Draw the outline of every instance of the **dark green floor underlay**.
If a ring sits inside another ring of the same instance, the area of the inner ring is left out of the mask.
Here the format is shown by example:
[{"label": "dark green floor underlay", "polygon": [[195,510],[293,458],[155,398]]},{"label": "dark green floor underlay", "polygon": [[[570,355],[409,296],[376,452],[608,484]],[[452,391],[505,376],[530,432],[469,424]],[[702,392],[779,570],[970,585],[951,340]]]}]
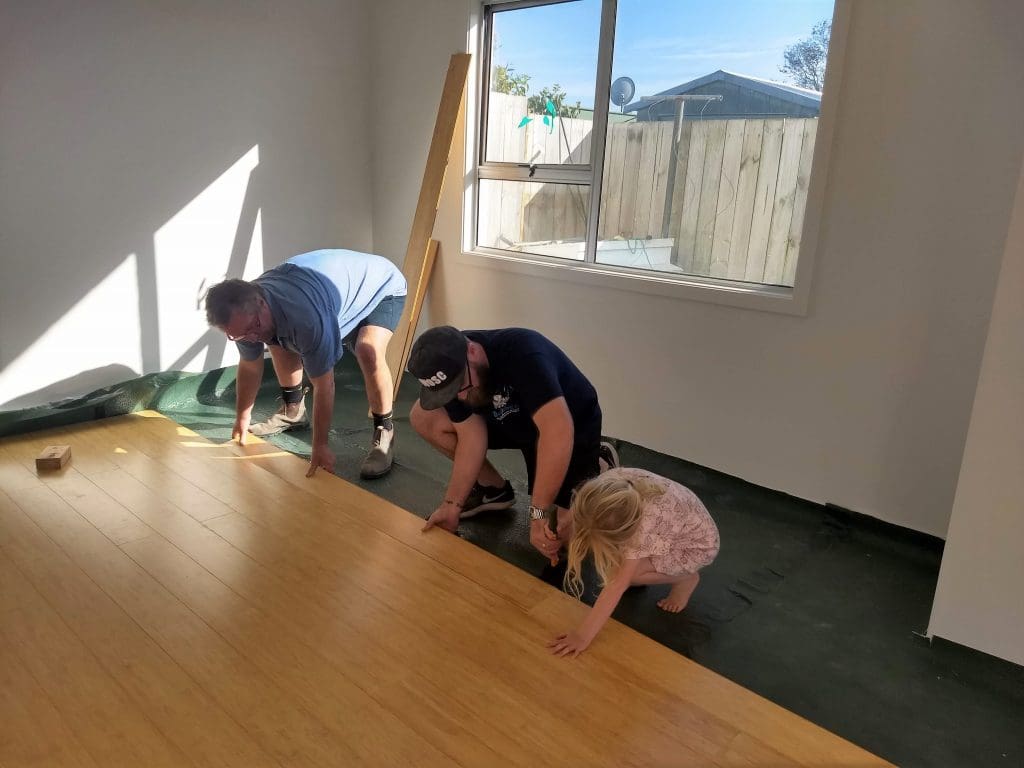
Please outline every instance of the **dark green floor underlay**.
[{"label": "dark green floor underlay", "polygon": [[[691,487],[709,508],[721,531],[722,549],[717,561],[707,570],[688,608],[679,615],[667,615],[654,606],[668,587],[629,589],[614,617],[747,688],[901,766],[1024,766],[1024,668],[940,640],[930,643],[919,636],[927,627],[941,556],[941,541],[801,500],[623,442],[618,448],[623,465],[645,467]],[[152,407],[213,440],[229,439],[234,415],[234,368],[207,374],[160,374],[44,408],[0,415],[0,435],[45,428]],[[337,474],[423,517],[440,501],[450,465],[412,432],[407,416],[416,392],[415,381],[407,379],[396,407],[396,466],[387,477],[372,482],[358,480],[358,467],[372,437],[362,380],[354,361],[347,358],[338,366],[336,407],[330,444],[338,459]],[[525,470],[518,452],[492,452],[493,461],[512,481],[518,493],[515,510],[482,516],[463,523],[459,533],[469,541],[553,584],[561,579],[527,543]],[[277,385],[269,366],[253,417],[256,422],[276,410]],[[308,457],[310,432],[301,430],[272,439],[279,447]]]}]

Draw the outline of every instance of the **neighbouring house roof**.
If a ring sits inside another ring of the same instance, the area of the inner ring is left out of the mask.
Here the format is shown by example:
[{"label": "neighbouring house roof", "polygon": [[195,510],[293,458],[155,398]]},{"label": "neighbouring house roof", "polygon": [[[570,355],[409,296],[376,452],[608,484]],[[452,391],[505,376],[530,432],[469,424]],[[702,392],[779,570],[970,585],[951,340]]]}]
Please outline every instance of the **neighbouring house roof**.
[{"label": "neighbouring house roof", "polygon": [[648,107],[657,102],[656,96],[681,95],[713,82],[726,82],[813,109],[820,109],[821,92],[797,86],[722,70],[718,70],[711,73],[626,105],[624,112],[632,112]]}]

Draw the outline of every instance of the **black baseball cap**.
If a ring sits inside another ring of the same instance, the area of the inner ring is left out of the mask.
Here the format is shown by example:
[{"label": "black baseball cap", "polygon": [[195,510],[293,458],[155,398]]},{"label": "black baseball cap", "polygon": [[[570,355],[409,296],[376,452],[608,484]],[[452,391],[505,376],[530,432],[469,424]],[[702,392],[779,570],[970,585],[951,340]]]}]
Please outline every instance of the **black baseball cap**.
[{"label": "black baseball cap", "polygon": [[417,339],[412,348],[407,368],[421,383],[419,402],[423,410],[433,410],[444,406],[456,397],[463,384],[463,374],[467,366],[467,337],[459,330],[451,326],[439,326],[426,331]]}]

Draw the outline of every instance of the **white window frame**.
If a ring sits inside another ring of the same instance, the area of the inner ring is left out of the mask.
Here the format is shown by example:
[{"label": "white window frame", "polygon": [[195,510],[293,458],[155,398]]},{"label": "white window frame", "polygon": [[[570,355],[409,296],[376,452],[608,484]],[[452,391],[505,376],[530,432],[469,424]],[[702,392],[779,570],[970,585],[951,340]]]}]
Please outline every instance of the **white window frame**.
[{"label": "white window frame", "polygon": [[[596,257],[599,212],[608,112],[595,106],[608,103],[610,85],[617,0],[602,0],[591,162],[585,165],[536,165],[483,162],[489,58],[485,24],[487,7],[497,5],[510,9],[553,4],[567,0],[472,0],[469,46],[476,62],[467,92],[466,151],[467,180],[463,209],[463,244],[460,264],[549,279],[564,280],[580,284],[801,316],[807,313],[813,267],[820,247],[819,236],[821,215],[839,97],[852,0],[835,0],[826,74],[807,195],[801,244],[793,287],[762,285],[701,276],[672,274],[598,263]],[[591,187],[585,256],[582,262],[477,245],[478,187],[481,178],[514,181],[583,183]]]}]

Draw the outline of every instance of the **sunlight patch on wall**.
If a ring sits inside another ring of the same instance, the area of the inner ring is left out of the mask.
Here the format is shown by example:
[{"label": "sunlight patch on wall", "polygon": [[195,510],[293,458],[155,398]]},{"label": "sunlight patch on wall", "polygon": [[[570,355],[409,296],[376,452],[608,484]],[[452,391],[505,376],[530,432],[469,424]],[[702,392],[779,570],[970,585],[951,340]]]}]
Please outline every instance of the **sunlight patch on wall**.
[{"label": "sunlight patch on wall", "polygon": [[[189,352],[208,329],[202,300],[207,288],[229,276],[252,278],[263,272],[262,229],[258,201],[254,200],[250,188],[250,177],[259,164],[259,145],[251,149],[154,233],[161,368],[167,368],[188,354],[187,363],[175,367],[191,371],[202,371],[207,360],[205,349]],[[234,365],[238,359],[234,344],[227,344],[220,365]]]},{"label": "sunlight patch on wall", "polygon": [[[135,254],[131,254],[0,373],[0,404],[6,404],[29,393],[41,392],[36,402],[46,402],[117,381],[128,380],[140,375],[141,369],[137,260]],[[66,378],[54,383],[54,372],[62,372]]]}]

